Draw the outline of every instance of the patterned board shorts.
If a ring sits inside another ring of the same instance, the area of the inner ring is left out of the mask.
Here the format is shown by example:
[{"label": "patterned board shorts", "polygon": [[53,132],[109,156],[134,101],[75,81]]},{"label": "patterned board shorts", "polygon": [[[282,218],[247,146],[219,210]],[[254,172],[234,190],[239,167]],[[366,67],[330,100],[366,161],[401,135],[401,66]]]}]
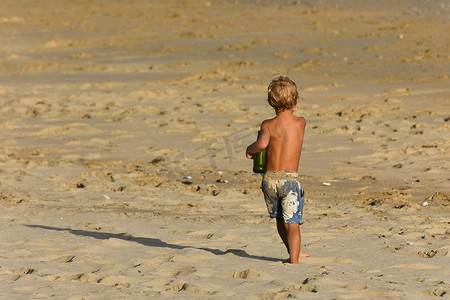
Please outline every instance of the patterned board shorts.
[{"label": "patterned board shorts", "polygon": [[302,224],[302,218],[304,202],[304,192],[303,188],[298,180],[298,174],[295,172],[268,172],[264,173],[261,187],[263,192],[268,211],[271,218],[282,218],[285,223],[289,223]]}]

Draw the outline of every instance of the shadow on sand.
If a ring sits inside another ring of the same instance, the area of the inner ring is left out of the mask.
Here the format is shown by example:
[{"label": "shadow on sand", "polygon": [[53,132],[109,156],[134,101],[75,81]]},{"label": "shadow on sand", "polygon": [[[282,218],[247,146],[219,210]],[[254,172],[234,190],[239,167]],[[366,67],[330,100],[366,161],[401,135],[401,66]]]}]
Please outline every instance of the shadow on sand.
[{"label": "shadow on sand", "polygon": [[178,250],[185,249],[195,249],[209,252],[215,255],[224,255],[230,253],[240,257],[245,258],[255,259],[274,262],[280,262],[281,259],[262,256],[257,256],[248,254],[247,252],[241,249],[228,249],[225,251],[218,249],[214,249],[205,247],[201,247],[185,246],[175,244],[167,243],[159,239],[143,237],[135,237],[129,234],[123,233],[111,233],[95,231],[77,230],[72,229],[68,228],[62,228],[49,226],[39,225],[24,225],[31,228],[37,228],[45,230],[62,231],[68,232],[75,235],[96,238],[94,239],[106,240],[113,238],[119,239],[131,242],[135,242],[146,246],[163,248],[178,249]]}]

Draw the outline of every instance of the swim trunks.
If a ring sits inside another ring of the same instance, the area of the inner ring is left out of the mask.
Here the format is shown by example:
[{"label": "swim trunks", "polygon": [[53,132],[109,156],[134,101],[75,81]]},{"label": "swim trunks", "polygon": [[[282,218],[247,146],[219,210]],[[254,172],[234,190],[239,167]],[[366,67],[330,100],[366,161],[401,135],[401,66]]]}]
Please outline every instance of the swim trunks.
[{"label": "swim trunks", "polygon": [[304,202],[304,192],[303,188],[298,180],[298,174],[294,172],[271,172],[273,171],[264,173],[261,188],[263,192],[268,211],[271,218],[282,218],[286,224],[287,223],[302,224],[302,218]]}]

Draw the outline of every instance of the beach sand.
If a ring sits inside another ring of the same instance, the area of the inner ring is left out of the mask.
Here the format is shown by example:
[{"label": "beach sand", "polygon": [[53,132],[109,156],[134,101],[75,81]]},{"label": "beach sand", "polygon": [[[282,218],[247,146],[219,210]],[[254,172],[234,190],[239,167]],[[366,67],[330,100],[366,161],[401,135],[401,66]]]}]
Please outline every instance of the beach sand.
[{"label": "beach sand", "polygon": [[[274,299],[278,298],[339,299],[395,298],[400,299],[448,298],[450,294],[449,228],[450,204],[450,4],[446,1],[172,1],[4,1],[0,13],[0,248],[0,291],[2,299],[185,299]],[[252,173],[252,161],[245,158],[245,147],[254,140],[261,121],[274,115],[266,100],[267,85],[275,73],[287,74],[297,82],[301,98],[296,114],[308,120],[299,173],[306,195],[302,232],[302,250],[312,255],[297,265],[283,264],[288,255],[276,232],[275,222],[268,217],[260,189],[260,175]]]}]

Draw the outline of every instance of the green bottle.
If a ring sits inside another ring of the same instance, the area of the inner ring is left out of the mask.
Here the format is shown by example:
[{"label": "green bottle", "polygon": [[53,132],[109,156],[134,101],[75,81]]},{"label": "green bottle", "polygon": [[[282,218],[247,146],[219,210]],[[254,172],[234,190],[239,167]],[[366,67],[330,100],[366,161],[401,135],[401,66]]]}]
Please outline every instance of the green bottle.
[{"label": "green bottle", "polygon": [[[264,150],[257,154],[254,154],[253,157],[253,172],[256,173],[265,173],[266,171],[266,157],[267,149],[264,149]],[[258,131],[258,140],[260,136],[260,133],[262,132]]]}]

